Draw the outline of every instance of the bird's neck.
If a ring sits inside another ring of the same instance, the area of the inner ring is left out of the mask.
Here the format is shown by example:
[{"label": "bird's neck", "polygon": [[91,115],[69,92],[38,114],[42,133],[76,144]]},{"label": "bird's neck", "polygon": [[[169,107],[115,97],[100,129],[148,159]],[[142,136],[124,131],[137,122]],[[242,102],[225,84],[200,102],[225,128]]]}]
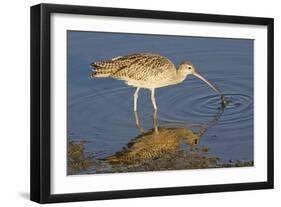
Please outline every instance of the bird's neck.
[{"label": "bird's neck", "polygon": [[176,73],[176,77],[175,80],[176,84],[181,83],[186,79],[187,75],[186,73],[183,73],[183,71],[179,69],[178,69]]}]

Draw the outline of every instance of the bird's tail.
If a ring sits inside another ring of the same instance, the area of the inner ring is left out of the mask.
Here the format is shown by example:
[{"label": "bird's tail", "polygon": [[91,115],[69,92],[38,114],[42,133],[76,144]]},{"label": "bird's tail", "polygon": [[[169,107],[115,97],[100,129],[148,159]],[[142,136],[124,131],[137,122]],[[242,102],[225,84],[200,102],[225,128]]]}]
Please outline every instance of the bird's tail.
[{"label": "bird's tail", "polygon": [[91,76],[92,78],[97,77],[108,77],[114,73],[117,69],[113,67],[113,65],[109,62],[95,62],[90,65],[94,68],[93,69]]}]

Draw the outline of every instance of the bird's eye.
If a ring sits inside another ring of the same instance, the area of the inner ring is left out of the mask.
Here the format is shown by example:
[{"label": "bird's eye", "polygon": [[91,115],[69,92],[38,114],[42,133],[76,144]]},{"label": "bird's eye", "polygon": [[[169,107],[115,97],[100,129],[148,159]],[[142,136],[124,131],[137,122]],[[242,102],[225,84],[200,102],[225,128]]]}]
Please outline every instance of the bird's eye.
[{"label": "bird's eye", "polygon": [[192,69],[190,66],[188,68],[189,70]]}]

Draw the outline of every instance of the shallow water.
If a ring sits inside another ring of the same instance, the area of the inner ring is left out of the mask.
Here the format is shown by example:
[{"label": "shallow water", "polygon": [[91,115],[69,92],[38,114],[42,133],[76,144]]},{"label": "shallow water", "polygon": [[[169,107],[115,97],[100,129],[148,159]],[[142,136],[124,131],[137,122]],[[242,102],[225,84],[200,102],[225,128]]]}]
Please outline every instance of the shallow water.
[{"label": "shallow water", "polygon": [[[220,158],[221,162],[236,161],[253,161],[253,40],[216,38],[165,36],[86,32],[78,32],[70,31],[68,35],[68,141],[85,141],[85,151],[92,154],[97,160],[103,160],[113,155],[117,152],[122,152],[130,142],[144,133],[155,130],[155,122],[152,105],[150,101],[150,94],[148,90],[140,90],[138,102],[138,119],[140,126],[136,126],[136,117],[133,111],[133,94],[135,89],[126,85],[121,81],[108,78],[89,79],[90,70],[89,65],[93,61],[110,59],[113,57],[138,52],[149,52],[158,53],[167,57],[177,66],[184,60],[190,60],[200,72],[223,92],[230,102],[223,110],[220,104],[220,96],[216,94],[204,83],[195,77],[189,76],[182,84],[156,89],[156,99],[158,107],[157,122],[157,127],[161,129],[188,129],[200,134],[198,146],[209,148],[208,155]],[[95,166],[88,169],[81,170],[76,174],[91,173],[96,173]],[[181,146],[178,150],[190,149],[191,145]],[[198,133],[203,129],[204,133]]]}]

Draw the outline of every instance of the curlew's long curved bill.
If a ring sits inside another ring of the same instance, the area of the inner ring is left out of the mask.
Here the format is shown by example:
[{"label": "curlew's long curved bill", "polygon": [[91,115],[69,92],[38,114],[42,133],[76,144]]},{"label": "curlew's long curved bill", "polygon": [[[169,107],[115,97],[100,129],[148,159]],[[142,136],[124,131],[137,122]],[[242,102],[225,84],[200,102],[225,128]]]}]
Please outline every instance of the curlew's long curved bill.
[{"label": "curlew's long curved bill", "polygon": [[210,82],[200,74],[198,72],[194,72],[194,74],[192,75],[194,75],[206,83],[215,91],[220,94],[222,94],[220,90],[217,88]]}]

